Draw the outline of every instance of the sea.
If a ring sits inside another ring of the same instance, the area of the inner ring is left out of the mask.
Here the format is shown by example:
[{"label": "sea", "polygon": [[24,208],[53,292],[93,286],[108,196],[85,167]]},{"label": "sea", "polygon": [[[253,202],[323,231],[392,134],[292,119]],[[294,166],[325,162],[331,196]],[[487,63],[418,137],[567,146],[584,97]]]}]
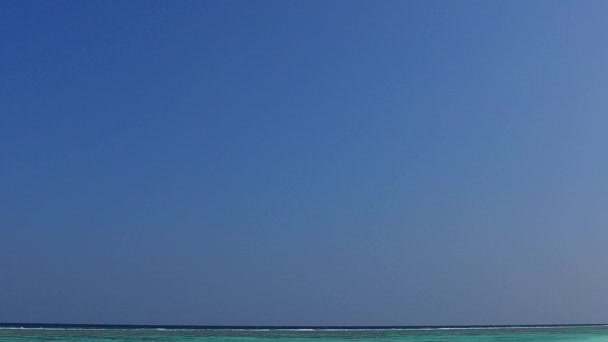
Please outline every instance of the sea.
[{"label": "sea", "polygon": [[0,324],[0,342],[47,341],[130,342],[142,341],[151,342],[155,341],[247,342],[345,342],[349,341],[374,342],[531,342],[567,341],[592,342],[608,341],[608,325],[494,326],[457,326],[435,327],[209,327],[187,326],[130,326],[84,325],[20,324]]}]

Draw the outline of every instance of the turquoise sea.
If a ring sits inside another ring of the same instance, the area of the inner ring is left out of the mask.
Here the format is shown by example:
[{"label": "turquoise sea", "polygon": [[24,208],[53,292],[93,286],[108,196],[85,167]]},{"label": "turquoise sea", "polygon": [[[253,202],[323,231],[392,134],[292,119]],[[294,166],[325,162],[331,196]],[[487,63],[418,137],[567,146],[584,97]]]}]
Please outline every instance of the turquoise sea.
[{"label": "turquoise sea", "polygon": [[608,341],[608,326],[599,325],[589,326],[522,326],[500,327],[427,327],[405,328],[276,328],[249,328],[149,327],[67,326],[12,326],[2,325],[0,329],[0,342],[33,341],[101,341],[107,342],[134,341],[187,341],[220,342],[330,342],[356,341],[377,342],[477,342],[487,341],[510,342],[579,341],[595,342]]}]

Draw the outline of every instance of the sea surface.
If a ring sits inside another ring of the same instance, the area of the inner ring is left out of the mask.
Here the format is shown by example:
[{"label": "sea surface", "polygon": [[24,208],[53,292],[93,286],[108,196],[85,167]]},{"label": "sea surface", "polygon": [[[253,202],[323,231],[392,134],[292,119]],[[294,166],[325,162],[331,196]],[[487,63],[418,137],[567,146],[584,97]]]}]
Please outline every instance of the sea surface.
[{"label": "sea surface", "polygon": [[608,326],[603,325],[569,326],[528,326],[466,327],[426,327],[346,328],[285,328],[193,327],[92,326],[76,325],[34,325],[0,324],[0,342],[33,341],[90,341],[97,342],[144,341],[148,342],[159,341],[244,342],[342,342],[351,341],[384,342],[471,342],[493,341],[500,342],[531,342],[568,341],[593,342],[608,341]]}]

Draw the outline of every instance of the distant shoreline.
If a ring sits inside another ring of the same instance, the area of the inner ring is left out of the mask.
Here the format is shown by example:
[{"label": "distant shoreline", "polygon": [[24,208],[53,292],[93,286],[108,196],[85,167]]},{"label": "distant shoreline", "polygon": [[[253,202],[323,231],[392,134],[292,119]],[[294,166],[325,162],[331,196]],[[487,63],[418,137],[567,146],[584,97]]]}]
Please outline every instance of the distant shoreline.
[{"label": "distant shoreline", "polygon": [[493,329],[544,328],[591,327],[608,326],[606,323],[574,324],[537,324],[491,325],[440,325],[418,326],[355,326],[351,325],[345,326],[319,326],[297,325],[270,326],[238,325],[144,325],[122,324],[88,324],[78,323],[74,324],[60,323],[0,323],[0,329],[99,329],[155,329],[178,330],[297,330],[395,330],[439,330],[443,329],[447,330],[454,329]]}]

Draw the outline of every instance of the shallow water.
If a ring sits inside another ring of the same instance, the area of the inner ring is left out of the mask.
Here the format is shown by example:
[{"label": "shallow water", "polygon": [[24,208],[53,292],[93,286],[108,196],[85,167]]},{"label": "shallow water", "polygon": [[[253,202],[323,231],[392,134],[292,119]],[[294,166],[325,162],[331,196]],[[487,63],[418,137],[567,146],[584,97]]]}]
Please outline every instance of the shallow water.
[{"label": "shallow water", "polygon": [[339,329],[281,329],[277,328],[263,329],[229,329],[130,327],[76,327],[72,326],[36,327],[5,326],[0,328],[0,342],[33,341],[92,341],[96,342],[145,341],[193,341],[216,342],[327,342],[359,341],[380,342],[473,342],[490,341],[511,342],[578,341],[593,342],[608,341],[608,326],[547,326],[525,327],[478,327],[456,328],[420,328],[360,329],[355,328]]}]

